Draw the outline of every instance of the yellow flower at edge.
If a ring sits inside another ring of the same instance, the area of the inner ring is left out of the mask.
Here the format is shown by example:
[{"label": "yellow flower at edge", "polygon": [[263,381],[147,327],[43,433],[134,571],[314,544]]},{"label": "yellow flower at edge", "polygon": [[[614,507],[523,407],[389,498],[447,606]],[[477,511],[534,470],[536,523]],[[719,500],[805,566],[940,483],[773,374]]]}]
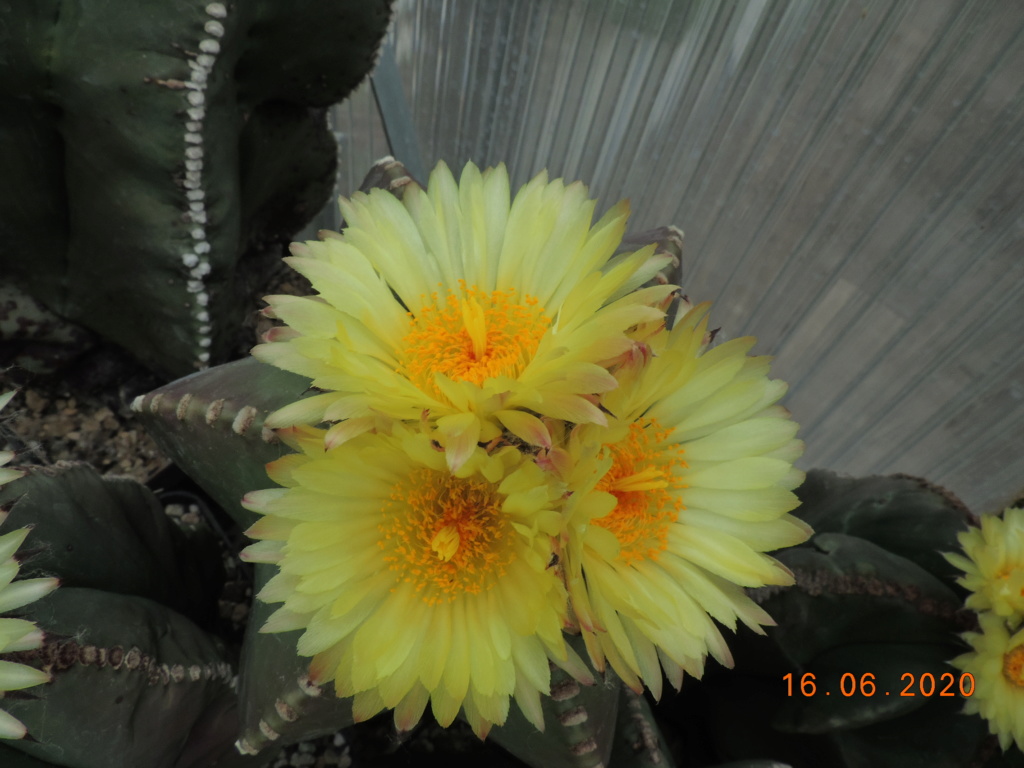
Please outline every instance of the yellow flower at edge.
[{"label": "yellow flower at edge", "polygon": [[980,527],[973,527],[957,536],[964,553],[948,553],[944,556],[950,563],[964,571],[965,575],[958,580],[959,584],[973,593],[966,599],[966,606],[978,612],[990,610],[1014,627],[1018,626],[1024,616],[1024,509],[1007,508],[1001,516],[982,515]]},{"label": "yellow flower at edge", "polygon": [[[43,634],[34,623],[23,619],[1,617],[3,613],[19,608],[44,596],[57,587],[57,579],[39,578],[14,581],[20,566],[14,555],[29,533],[30,528],[20,528],[0,536],[0,654],[37,649],[43,645]],[[50,675],[33,667],[0,659],[0,699],[6,691],[19,690],[50,681]],[[26,735],[25,725],[0,708],[0,739],[20,739]],[[0,486],[20,477],[25,473],[5,466],[13,457],[13,453],[0,450]],[[13,398],[14,391],[0,395],[0,411]],[[6,513],[0,513],[0,526],[6,518]]]},{"label": "yellow flower at edge", "polygon": [[790,571],[765,553],[805,541],[811,532],[807,525],[789,514],[799,503],[792,491],[804,477],[792,464],[802,451],[795,424],[777,403],[786,390],[784,383],[768,379],[768,358],[746,355],[755,340],[742,337],[709,350],[705,304],[686,312],[671,330],[655,334],[615,371],[621,385],[604,396],[601,405],[611,413],[608,426],[576,425],[565,444],[562,465],[569,468],[566,541],[562,543],[571,605],[594,665],[603,670],[606,660],[624,681],[638,691],[643,681],[657,698],[661,694],[662,668],[677,689],[685,671],[700,677],[707,653],[731,667],[731,655],[713,619],[734,630],[738,619],[755,631],[775,622],[743,592],[743,588],[793,583]]},{"label": "yellow flower at edge", "polygon": [[965,701],[963,712],[967,714],[979,714],[988,721],[989,732],[997,736],[1004,752],[1013,743],[1024,751],[1024,630],[1011,634],[1002,618],[991,612],[979,614],[980,633],[966,632],[963,637],[973,650],[954,659],[950,663],[965,673],[969,673],[974,677],[975,691]]},{"label": "yellow flower at edge", "polygon": [[407,184],[401,201],[382,189],[340,200],[347,227],[324,241],[293,246],[289,265],[310,279],[317,297],[270,296],[268,314],[288,324],[272,330],[252,354],[265,362],[309,377],[324,393],[283,408],[267,419],[270,427],[334,422],[326,437],[329,448],[373,428],[380,416],[413,422],[426,412],[444,439],[450,469],[458,469],[479,442],[489,442],[506,429],[529,442],[539,439],[535,414],[582,423],[605,423],[604,413],[593,403],[594,396],[616,386],[616,381],[600,363],[623,354],[632,344],[624,333],[633,326],[660,318],[673,286],[638,289],[671,259],[653,255],[653,247],[611,258],[621,242],[629,209],[624,200],[593,225],[594,203],[581,183],[566,184],[540,173],[510,200],[509,177],[503,165],[482,171],[467,163],[459,183],[442,162],[431,174],[427,188]]},{"label": "yellow flower at edge", "polygon": [[278,432],[297,451],[267,466],[272,480],[286,487],[249,493],[242,504],[264,515],[247,533],[260,541],[245,550],[247,560],[276,563],[281,570],[258,595],[262,601],[282,604],[261,631],[305,630],[298,643],[299,655],[311,656],[311,678],[318,683],[333,681],[339,697],[352,697],[357,721],[392,707],[397,727],[404,732],[416,725],[429,701],[438,723],[447,727],[461,709],[479,736],[506,719],[510,697],[539,729],[544,727],[539,695],[549,693],[549,658],[586,679],[582,662],[563,642],[566,594],[558,574],[549,565],[561,518],[556,508],[561,492],[537,465],[510,446],[489,453],[477,447],[455,474],[449,471],[443,454],[429,435],[393,423],[390,433],[366,432],[327,452],[323,448],[323,430],[301,426]]}]

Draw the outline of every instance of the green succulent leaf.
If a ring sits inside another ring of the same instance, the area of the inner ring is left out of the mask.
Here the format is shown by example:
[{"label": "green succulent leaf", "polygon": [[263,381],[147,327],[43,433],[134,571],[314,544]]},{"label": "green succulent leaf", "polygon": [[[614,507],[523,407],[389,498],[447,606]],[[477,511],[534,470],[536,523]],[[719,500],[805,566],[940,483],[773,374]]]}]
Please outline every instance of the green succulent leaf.
[{"label": "green succulent leaf", "polygon": [[[517,705],[510,706],[506,723],[491,730],[487,737],[533,768],[586,768],[609,764],[620,701],[621,682],[612,674],[593,685],[580,685],[563,670],[551,665],[551,696],[541,696],[545,730],[541,732],[525,718]],[[586,653],[579,638],[566,638],[583,659]]]},{"label": "green succulent leaf", "polygon": [[57,764],[45,761],[27,754],[5,744],[0,741],[0,764],[6,768],[54,768]]},{"label": "green succulent leaf", "polygon": [[949,643],[957,628],[954,620],[961,604],[955,593],[935,577],[911,561],[863,539],[843,534],[819,534],[812,538],[810,545],[776,553],[776,557],[794,572],[797,581],[794,587],[777,591],[761,603],[778,624],[771,636],[795,666],[802,667],[811,663],[821,654],[832,649],[864,643],[943,645]]},{"label": "green succulent leaf", "polygon": [[[309,658],[297,655],[296,644],[302,630],[282,633],[260,633],[260,629],[277,607],[254,599],[242,653],[239,697],[241,714],[240,749],[253,754],[266,749],[334,732],[353,723],[351,699],[336,698],[332,686],[320,687],[310,684],[308,678]],[[277,572],[275,566],[257,563],[255,593]]]},{"label": "green succulent leaf", "polygon": [[28,467],[26,475],[0,488],[0,506],[11,509],[0,527],[0,534],[30,525],[33,529],[21,550],[23,577],[58,575],[64,587],[83,587],[144,597],[172,608],[206,626],[217,616],[217,594],[223,578],[220,555],[212,541],[189,539],[170,521],[156,497],[147,488],[132,480],[101,477],[90,465],[63,463],[51,468]]},{"label": "green succulent leaf", "polygon": [[[50,671],[54,681],[31,691],[38,698],[5,700],[5,709],[24,723],[36,741],[22,740],[11,745],[37,758],[80,768],[185,768],[179,761],[194,731],[212,739],[206,711],[222,709],[224,697],[229,697],[233,671],[219,642],[181,615],[148,599],[83,588],[63,587],[20,611],[45,630],[48,636],[42,649],[14,654],[16,660]],[[214,739],[225,753],[237,726],[216,716],[220,730]]]},{"label": "green succulent leaf", "polygon": [[268,413],[300,398],[308,390],[309,380],[262,363],[252,357],[206,370],[172,382],[137,399],[132,405],[147,431],[167,455],[217,502],[243,529],[248,528],[259,516],[241,507],[240,500],[246,492],[272,486],[264,466],[287,451],[273,432],[262,426]]},{"label": "green succulent leaf", "polygon": [[[829,650],[821,654],[793,677],[793,695],[787,698],[772,719],[773,726],[785,732],[818,734],[850,729],[895,718],[924,706],[934,698],[959,698],[957,683],[960,673],[946,663],[957,652],[954,644],[930,645],[914,643],[876,644],[866,643]],[[810,697],[801,693],[800,684],[806,675],[812,675],[815,691]]]},{"label": "green succulent leaf", "polygon": [[957,534],[966,529],[971,519],[970,512],[952,494],[921,479],[900,475],[884,477],[849,478],[824,470],[811,470],[796,492],[802,503],[795,514],[810,524],[817,533],[841,533],[858,537],[913,562],[945,583],[962,574],[942,557],[942,552],[958,550]]}]

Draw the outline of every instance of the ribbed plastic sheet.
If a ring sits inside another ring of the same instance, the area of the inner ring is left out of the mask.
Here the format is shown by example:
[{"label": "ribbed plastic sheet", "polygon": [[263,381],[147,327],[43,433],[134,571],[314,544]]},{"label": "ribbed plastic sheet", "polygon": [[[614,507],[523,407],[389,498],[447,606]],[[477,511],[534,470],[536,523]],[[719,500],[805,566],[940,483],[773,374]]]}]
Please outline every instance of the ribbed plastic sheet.
[{"label": "ribbed plastic sheet", "polygon": [[[631,0],[544,1],[540,0],[399,0],[390,38],[410,119],[388,129],[413,131],[428,168],[441,158],[453,166],[505,162],[517,184],[541,171],[587,182],[603,208],[626,196],[633,206],[632,230],[673,223],[687,232],[683,287],[692,300],[714,300],[713,320],[725,336],[756,335],[758,353],[775,355],[774,374],[791,383],[786,403],[802,426],[807,448],[802,464],[858,474],[901,472],[922,475],[949,488],[979,512],[995,510],[1024,494],[1024,3],[950,0],[836,2]],[[351,190],[387,145],[373,99],[366,87],[334,115],[343,153],[339,190]]]}]

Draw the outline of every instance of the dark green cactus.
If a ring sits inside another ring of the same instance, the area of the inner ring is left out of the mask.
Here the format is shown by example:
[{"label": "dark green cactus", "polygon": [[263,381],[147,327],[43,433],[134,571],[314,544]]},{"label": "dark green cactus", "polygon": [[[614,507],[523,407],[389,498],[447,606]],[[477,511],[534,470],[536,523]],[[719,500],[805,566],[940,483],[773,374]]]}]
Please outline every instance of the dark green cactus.
[{"label": "dark green cactus", "polygon": [[[257,518],[238,503],[246,492],[266,485],[265,464],[281,455],[283,447],[274,434],[262,426],[267,413],[301,396],[308,386],[308,381],[250,358],[221,366],[175,381],[135,401],[133,407],[162,448],[245,529]],[[274,609],[256,600],[251,616],[241,662],[239,751],[250,754],[337,730],[352,723],[350,703],[307,683],[308,661],[295,653],[295,633],[267,634],[258,631]],[[272,575],[268,567],[257,568],[257,590]],[[231,455],[228,465],[222,459]]]},{"label": "dark green cactus", "polygon": [[[308,676],[309,660],[298,656],[294,650],[300,631],[262,635],[259,630],[274,611],[274,607],[256,600],[253,605],[241,662],[240,699],[242,703],[241,724],[237,745],[240,753],[256,755],[278,744],[287,744],[336,731],[353,723],[350,700],[336,698],[332,689],[326,690],[311,683]],[[255,592],[262,588],[275,571],[270,566],[259,564],[256,568]]]},{"label": "dark green cactus", "polygon": [[18,553],[25,576],[58,576],[62,584],[55,592],[18,610],[18,616],[34,622],[47,634],[41,649],[11,653],[12,660],[50,671],[53,680],[21,696],[5,698],[4,709],[27,725],[32,738],[11,743],[11,747],[59,765],[102,768],[145,766],[180,768],[237,764],[233,743],[237,727],[236,697],[231,685],[235,670],[223,642],[207,630],[214,622],[221,581],[219,550],[197,533],[189,537],[170,522],[156,498],[147,489],[131,481],[101,477],[87,465],[62,464],[52,468],[30,467],[24,476],[2,487],[0,501],[5,513],[0,533],[32,524],[31,537]]},{"label": "dark green cactus", "polygon": [[[241,507],[240,500],[246,492],[266,485],[265,464],[279,457],[286,450],[275,434],[263,426],[266,415],[284,403],[298,399],[308,387],[308,380],[247,358],[175,381],[135,400],[132,406],[159,446],[244,529],[256,521],[257,516]],[[225,456],[231,456],[229,471],[225,471]]]},{"label": "dark green cactus", "polygon": [[[25,617],[44,627],[50,639],[42,650],[24,654],[22,659],[52,672],[54,680],[37,694],[39,699],[4,702],[9,712],[25,723],[36,742],[20,740],[15,746],[42,759],[69,761],[81,768],[130,768],[141,765],[176,767],[194,731],[234,699],[230,686],[234,671],[216,640],[184,617],[151,600],[97,590],[63,587],[24,610]],[[231,755],[231,723],[226,733],[211,734],[218,742],[217,754]]]},{"label": "dark green cactus", "polygon": [[247,247],[289,236],[321,208],[332,188],[336,149],[325,124],[323,108],[347,95],[369,71],[389,17],[389,1],[317,3],[251,2],[238,4],[128,3],[105,0],[86,4],[0,0],[0,142],[5,182],[0,198],[0,234],[5,244],[0,271],[16,276],[30,293],[58,315],[84,325],[123,346],[153,369],[178,376],[225,355],[231,345],[242,308],[234,270]]},{"label": "dark green cactus", "polygon": [[207,538],[195,536],[190,539],[170,522],[159,502],[148,489],[131,480],[100,477],[93,468],[83,464],[59,464],[53,468],[31,467],[26,476],[0,489],[0,507],[9,510],[0,533],[31,525],[34,532],[19,553],[25,559],[21,572],[23,576],[59,575],[64,588],[79,587],[139,596],[163,604],[207,627],[211,625],[217,610],[217,587],[224,580],[217,547]]},{"label": "dark green cactus", "polygon": [[[850,768],[898,766],[1024,766],[1024,756],[1015,751],[998,758],[982,719],[959,714],[964,703],[955,686],[960,672],[947,663],[965,649],[957,635],[972,624],[974,615],[962,610],[962,591],[953,583],[957,573],[940,554],[958,549],[957,536],[973,518],[953,495],[916,478],[901,476],[851,479],[816,469],[797,492],[803,505],[795,512],[818,532],[809,542],[774,555],[794,572],[796,583],[792,589],[763,588],[753,595],[779,624],[762,639],[746,634],[736,647],[737,673],[712,675],[684,696],[686,708],[706,710],[716,753],[727,758],[777,758],[798,768],[828,764]],[[924,696],[919,686],[934,678],[936,692]],[[953,695],[938,695],[951,680]]]},{"label": "dark green cactus", "polygon": [[[538,732],[516,707],[510,707],[508,720],[503,726],[492,729],[489,736],[525,763],[537,767],[543,766],[570,765],[574,768],[590,768],[609,764],[619,705],[619,690],[622,684],[613,675],[604,683],[595,681],[590,685],[582,685],[556,666],[551,665],[551,697],[541,698],[546,727],[543,733]],[[577,650],[585,653],[582,641],[572,643]]]}]

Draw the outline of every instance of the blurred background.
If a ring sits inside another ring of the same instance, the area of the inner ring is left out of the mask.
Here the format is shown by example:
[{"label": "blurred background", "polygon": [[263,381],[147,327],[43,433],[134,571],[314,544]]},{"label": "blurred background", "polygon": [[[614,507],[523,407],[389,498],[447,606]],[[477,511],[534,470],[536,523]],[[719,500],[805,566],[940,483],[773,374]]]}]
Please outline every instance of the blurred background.
[{"label": "blurred background", "polygon": [[[712,319],[725,337],[758,336],[757,353],[775,355],[774,373],[791,384],[786,403],[800,423],[807,448],[802,464],[856,474],[911,473],[948,487],[977,512],[994,512],[1024,494],[1024,4],[1002,0],[868,0],[857,2],[678,0],[431,0],[398,0],[387,45],[372,80],[332,114],[340,153],[339,195],[355,190],[374,160],[391,152],[420,178],[441,158],[456,169],[470,159],[483,166],[506,162],[516,187],[541,170],[588,184],[602,211],[624,196],[632,201],[632,231],[673,223],[686,231],[682,286],[693,301],[713,300]],[[315,226],[337,226],[337,213],[331,205]]]}]

